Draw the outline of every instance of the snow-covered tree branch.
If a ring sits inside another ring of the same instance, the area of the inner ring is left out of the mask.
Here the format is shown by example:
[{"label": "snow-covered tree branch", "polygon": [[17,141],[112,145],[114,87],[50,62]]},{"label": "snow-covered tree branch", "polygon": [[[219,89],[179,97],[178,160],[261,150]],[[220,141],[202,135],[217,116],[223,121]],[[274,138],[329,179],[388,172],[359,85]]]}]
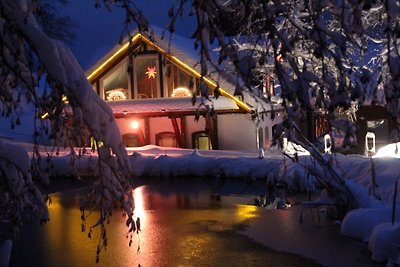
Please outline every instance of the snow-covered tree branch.
[{"label": "snow-covered tree branch", "polygon": [[[129,217],[132,217],[133,198],[129,191],[130,185],[127,179],[129,168],[127,160],[127,153],[122,143],[121,136],[117,127],[110,108],[94,91],[85,74],[78,62],[67,47],[63,43],[48,36],[36,19],[36,14],[40,5],[35,1],[21,0],[19,1],[0,1],[0,37],[2,45],[0,58],[3,63],[1,68],[2,96],[1,100],[3,108],[11,110],[19,105],[21,95],[25,95],[28,100],[33,99],[35,105],[42,113],[46,112],[54,123],[51,136],[56,138],[57,134],[65,125],[63,124],[66,107],[62,100],[63,95],[67,97],[73,116],[73,126],[75,136],[82,136],[84,129],[88,129],[92,137],[97,141],[99,154],[100,176],[94,191],[96,196],[103,200],[99,202],[88,202],[81,209],[101,208],[102,223],[111,213],[113,199],[119,200]],[[14,196],[19,184],[24,184],[23,177],[31,188],[27,191],[35,190],[36,205],[45,210],[44,200],[40,201],[40,193],[31,180],[28,165],[24,165],[22,175],[18,175],[17,171],[3,171],[1,183],[2,195]],[[50,88],[50,92],[45,91],[42,98],[38,92],[38,81],[45,78]],[[5,154],[0,161],[5,167],[9,165],[10,155]],[[22,203],[18,210],[23,209],[27,204]],[[27,153],[23,158],[23,162],[28,161]],[[18,226],[23,220],[20,213],[19,218]],[[15,206],[20,202],[13,202]],[[11,207],[1,207],[7,209]]]},{"label": "snow-covered tree branch", "polygon": [[[194,46],[200,48],[201,76],[215,70],[223,78],[236,83],[235,95],[246,94],[254,99],[255,118],[275,100],[272,92],[262,90],[266,82],[271,83],[280,88],[282,101],[288,120],[278,127],[278,135],[283,132],[294,141],[301,142],[294,133],[293,121],[304,120],[310,112],[319,111],[328,115],[331,124],[341,128],[347,133],[344,145],[351,146],[354,140],[354,125],[349,116],[359,106],[366,104],[385,105],[398,126],[392,137],[398,140],[400,135],[400,54],[398,41],[400,4],[395,0],[376,1],[326,0],[322,1],[196,0],[177,0],[168,12],[171,21],[167,29],[173,34],[175,20],[184,13],[184,5],[190,5],[191,15],[196,16],[197,26],[193,31]],[[11,114],[20,107],[23,98],[34,103],[38,116],[47,116],[52,122],[50,137],[56,139],[67,133],[71,152],[75,156],[74,144],[84,144],[88,136],[94,137],[99,155],[98,178],[88,199],[82,206],[83,210],[95,208],[100,210],[99,224],[103,226],[112,209],[112,201],[117,198],[128,215],[127,225],[131,230],[135,225],[132,212],[133,202],[128,179],[129,167],[127,153],[122,144],[121,136],[110,108],[94,91],[81,67],[68,48],[60,41],[48,36],[53,31],[40,24],[53,19],[45,12],[39,12],[43,2],[36,0],[0,0],[0,107],[3,114],[11,117],[11,127],[22,122]],[[28,170],[27,155],[21,152],[24,164],[14,161],[13,154],[1,153],[0,162],[0,198],[7,200],[1,203],[1,221],[16,220],[15,225],[20,225],[23,219],[21,214],[13,215],[9,212],[12,205],[17,205],[16,210],[20,213],[29,205],[46,215],[45,202],[33,180],[38,173]],[[132,0],[95,0],[95,7],[119,6],[127,12],[122,35],[130,34],[130,24],[134,23],[141,32],[150,30],[148,22]],[[321,156],[312,144],[304,143],[321,166],[328,168],[329,177],[340,190],[343,181]],[[200,84],[201,95],[207,99],[208,88]],[[217,43],[219,48],[216,58],[213,48]],[[39,87],[40,81],[45,81],[44,89]],[[1,148],[6,150],[7,144],[0,143]],[[343,117],[347,117],[348,121],[342,122]],[[316,172],[315,176],[325,176]]]}]

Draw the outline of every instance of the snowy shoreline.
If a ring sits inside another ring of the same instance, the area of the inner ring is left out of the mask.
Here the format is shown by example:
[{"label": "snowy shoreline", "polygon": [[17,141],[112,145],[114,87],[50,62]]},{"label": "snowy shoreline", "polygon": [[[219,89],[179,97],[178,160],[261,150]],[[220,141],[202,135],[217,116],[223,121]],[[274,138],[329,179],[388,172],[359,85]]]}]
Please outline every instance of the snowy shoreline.
[{"label": "snowy shoreline", "polygon": [[[147,146],[128,150],[128,160],[130,167],[130,177],[154,177],[158,178],[179,177],[211,177],[229,179],[239,179],[253,181],[259,180],[270,181],[285,180],[288,185],[288,189],[296,191],[315,190],[317,179],[305,171],[304,166],[312,160],[309,156],[299,156],[297,163],[285,157],[278,149],[267,149],[263,158],[259,158],[257,153],[233,151],[201,151],[189,149],[164,148],[153,146]],[[355,199],[359,208],[351,211],[346,215],[341,224],[341,235],[351,237],[368,243],[369,250],[373,253],[371,257],[373,261],[382,262],[388,261],[388,266],[393,266],[400,263],[400,197],[396,198],[397,211],[391,210],[395,193],[395,185],[400,173],[400,159],[394,158],[369,158],[358,155],[324,154],[323,157],[335,167],[340,176],[344,178],[345,184]],[[97,153],[76,153],[77,157],[72,161],[71,152],[67,149],[60,149],[52,152],[50,176],[67,177],[77,175],[81,177],[97,175]],[[42,168],[46,168],[46,161],[42,160]],[[397,196],[400,195],[400,187],[397,187]],[[44,152],[41,156],[45,157],[49,154]],[[394,225],[390,222],[395,218]]]}]

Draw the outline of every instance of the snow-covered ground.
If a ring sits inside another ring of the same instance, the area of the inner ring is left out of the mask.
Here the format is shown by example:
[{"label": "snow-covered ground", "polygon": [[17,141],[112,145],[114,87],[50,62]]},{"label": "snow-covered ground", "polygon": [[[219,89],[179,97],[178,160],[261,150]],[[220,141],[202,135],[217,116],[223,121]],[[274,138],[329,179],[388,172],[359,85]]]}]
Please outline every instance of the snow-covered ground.
[{"label": "snow-covered ground", "polygon": [[[372,260],[380,262],[388,261],[388,266],[395,266],[400,263],[400,198],[395,195],[396,183],[399,179],[400,169],[400,159],[391,157],[369,158],[358,155],[324,154],[326,157],[346,181],[346,185],[355,197],[359,208],[348,213],[342,221],[341,230],[343,235],[355,238],[367,242],[372,254]],[[311,161],[310,156],[299,156],[298,164],[287,158],[276,148],[267,149],[261,159],[258,152],[253,153],[234,151],[201,151],[190,149],[165,148],[154,146],[147,146],[138,148],[128,148],[130,168],[130,174],[134,177],[145,176],[160,177],[191,177],[196,176],[225,177],[235,179],[248,179],[285,180],[291,190],[304,190],[315,187],[316,182],[315,177],[308,175],[301,165]],[[53,150],[53,156],[51,174],[59,176],[69,176],[74,174],[73,164],[81,177],[95,174],[97,169],[97,155],[90,152],[90,148],[71,164],[71,154],[69,150]],[[397,209],[393,209],[393,202],[397,202]],[[397,196],[400,194],[400,186],[397,186]],[[32,145],[25,144],[29,152]]]}]

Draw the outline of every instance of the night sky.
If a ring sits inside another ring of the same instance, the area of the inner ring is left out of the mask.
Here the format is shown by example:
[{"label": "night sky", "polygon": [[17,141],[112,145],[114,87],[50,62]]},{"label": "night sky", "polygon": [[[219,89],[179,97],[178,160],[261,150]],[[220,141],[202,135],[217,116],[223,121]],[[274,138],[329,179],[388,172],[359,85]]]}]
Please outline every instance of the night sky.
[{"label": "night sky", "polygon": [[[78,27],[75,32],[77,38],[73,41],[71,48],[74,54],[78,59],[85,71],[102,56],[118,43],[121,34],[123,30],[123,24],[125,17],[123,10],[119,8],[113,8],[110,13],[103,5],[100,9],[95,9],[95,0],[69,0],[69,2],[62,12],[70,17],[76,23]],[[160,27],[165,28],[168,22],[168,17],[167,13],[174,0],[134,0],[135,4],[140,8],[147,18],[150,24]],[[179,19],[176,25],[176,30],[178,34],[188,37],[193,33],[195,24],[193,17],[188,18],[188,9],[185,15],[185,20]]]}]

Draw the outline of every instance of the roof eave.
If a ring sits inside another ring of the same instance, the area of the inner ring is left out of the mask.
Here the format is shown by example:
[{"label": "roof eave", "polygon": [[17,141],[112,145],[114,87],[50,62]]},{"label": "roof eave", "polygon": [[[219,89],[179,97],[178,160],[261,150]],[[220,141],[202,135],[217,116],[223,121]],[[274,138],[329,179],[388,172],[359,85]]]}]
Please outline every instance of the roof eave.
[{"label": "roof eave", "polygon": [[[131,113],[130,112],[126,113],[117,112],[113,114],[115,118],[123,118],[136,117],[140,118],[145,117],[170,117],[189,116],[193,116],[199,113],[201,115],[205,115],[207,111],[205,110],[194,111],[190,110],[172,110],[170,111],[149,112],[145,112]],[[229,110],[220,110],[214,111],[218,114],[239,114],[248,113],[243,110],[239,109],[233,109]]]}]

